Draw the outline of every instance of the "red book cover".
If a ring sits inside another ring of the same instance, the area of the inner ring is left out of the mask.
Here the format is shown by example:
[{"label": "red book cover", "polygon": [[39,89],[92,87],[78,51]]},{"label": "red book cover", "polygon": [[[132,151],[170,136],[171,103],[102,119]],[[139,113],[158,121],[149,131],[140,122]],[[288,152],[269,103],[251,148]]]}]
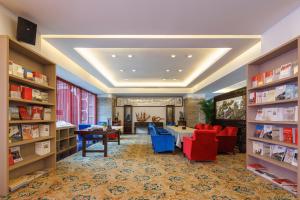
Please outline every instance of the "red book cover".
[{"label": "red book cover", "polygon": [[257,86],[261,86],[264,85],[264,75],[265,77],[264,73],[260,73],[262,74],[258,74],[257,77]]},{"label": "red book cover", "polygon": [[296,185],[298,184],[288,179],[274,179],[272,180],[279,184],[284,185]]},{"label": "red book cover", "polygon": [[32,109],[32,114],[31,118],[34,120],[40,120],[42,119],[43,107],[39,106],[33,106]]},{"label": "red book cover", "polygon": [[42,74],[39,72],[32,72],[34,77],[38,78],[42,78]]},{"label": "red book cover", "polygon": [[295,131],[295,144],[299,145],[298,144],[298,128],[296,128]]},{"label": "red book cover", "polygon": [[265,83],[269,83],[272,82],[273,78],[273,71],[268,71],[266,72],[265,73]]},{"label": "red book cover", "polygon": [[293,143],[293,132],[292,128],[283,128],[283,130],[284,142],[289,143]]},{"label": "red book cover", "polygon": [[15,165],[14,164],[13,154],[12,156],[10,149],[9,152],[9,157],[8,155],[9,161],[9,166]]},{"label": "red book cover", "polygon": [[31,118],[27,109],[25,106],[19,106],[19,114],[21,119],[24,120],[31,120]]},{"label": "red book cover", "polygon": [[249,168],[258,169],[266,169],[263,165],[256,163],[252,164],[249,164],[248,166]]},{"label": "red book cover", "polygon": [[32,100],[32,88],[22,86],[22,98],[28,100]]},{"label": "red book cover", "polygon": [[251,80],[252,80],[252,87],[256,87],[257,85],[257,75],[255,76],[253,76]]},{"label": "red book cover", "polygon": [[21,86],[14,84],[10,84],[10,97],[13,98],[21,98]]}]

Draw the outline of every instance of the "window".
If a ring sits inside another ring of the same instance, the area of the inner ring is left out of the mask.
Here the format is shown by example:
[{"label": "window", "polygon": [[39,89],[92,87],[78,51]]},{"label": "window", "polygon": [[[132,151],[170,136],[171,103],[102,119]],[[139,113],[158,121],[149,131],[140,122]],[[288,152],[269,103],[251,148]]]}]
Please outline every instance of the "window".
[{"label": "window", "polygon": [[76,125],[81,124],[96,124],[96,95],[75,85],[64,80],[58,77],[57,78],[57,109],[56,107],[57,119],[58,121],[62,120],[63,121],[69,122]]}]

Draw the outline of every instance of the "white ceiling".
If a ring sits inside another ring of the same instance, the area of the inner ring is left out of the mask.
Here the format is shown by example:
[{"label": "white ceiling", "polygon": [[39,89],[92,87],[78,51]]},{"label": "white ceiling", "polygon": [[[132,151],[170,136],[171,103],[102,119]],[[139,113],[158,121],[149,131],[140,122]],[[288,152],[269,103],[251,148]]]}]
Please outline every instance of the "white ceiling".
[{"label": "white ceiling", "polygon": [[[101,0],[26,0],[26,4],[21,0],[0,0],[3,5],[15,13],[37,23],[41,34],[48,35],[46,40],[55,47],[109,87],[170,87],[182,87],[184,82],[202,66],[198,64],[204,61],[211,52],[225,48],[232,49],[195,77],[184,86],[190,88],[247,50],[260,40],[257,36],[261,34],[300,5],[300,0],[163,0],[111,0],[107,1]],[[85,48],[88,53],[94,55],[92,59],[88,59],[77,52],[75,48]],[[201,38],[189,37],[176,37],[176,35],[184,35],[201,36]],[[116,59],[111,59],[111,54],[121,55]],[[186,54],[193,54],[193,59],[186,59]],[[125,58],[127,54],[134,54],[132,59]],[[171,59],[169,54],[177,54],[176,59]],[[116,35],[135,35],[130,38]],[[104,64],[95,66],[94,58],[99,63]],[[153,38],[152,35],[163,35],[159,38]],[[138,71],[134,73],[129,71],[134,68]],[[149,35],[150,37],[141,38],[141,35]],[[170,67],[170,74],[164,71]],[[178,68],[183,69],[182,73],[177,72]],[[125,68],[123,74],[118,70]],[[105,71],[109,72],[110,76],[105,75]],[[169,80],[162,81],[162,77]],[[102,37],[107,34],[111,37]]]},{"label": "white ceiling", "polygon": [[[231,48],[195,48],[191,49],[181,48],[174,48],[170,49],[166,48],[114,48],[76,48],[75,50],[105,77],[115,87],[151,87],[155,86],[160,87],[186,87],[208,68],[227,53]],[[133,57],[128,57],[129,54]],[[193,56],[190,58],[187,56]]]},{"label": "white ceiling", "polygon": [[0,0],[6,7],[12,10],[19,15],[25,16],[38,23],[43,34],[130,34],[136,35],[145,34],[171,35],[190,34],[202,35],[211,34],[261,34],[262,32],[285,16],[299,5],[299,0],[25,0]]}]

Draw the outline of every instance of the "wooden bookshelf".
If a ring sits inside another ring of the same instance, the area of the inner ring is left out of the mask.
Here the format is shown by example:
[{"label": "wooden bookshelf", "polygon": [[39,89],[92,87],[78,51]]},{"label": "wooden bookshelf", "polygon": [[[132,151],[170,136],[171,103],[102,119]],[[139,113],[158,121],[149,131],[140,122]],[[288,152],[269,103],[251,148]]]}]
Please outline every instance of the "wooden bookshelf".
[{"label": "wooden bookshelf", "polygon": [[279,124],[284,125],[296,125],[299,123],[295,121],[275,121],[259,120],[248,120],[248,123],[261,124],[274,124],[281,125]]},{"label": "wooden bookshelf", "polygon": [[13,98],[9,98],[9,101],[12,102],[25,104],[38,105],[53,106],[54,106],[54,103],[42,102],[29,100],[21,99]]},{"label": "wooden bookshelf", "polygon": [[76,126],[69,126],[67,127],[61,127],[56,129],[56,139],[57,161],[58,161],[73,154],[77,152],[77,137],[74,133],[75,129],[76,131]]},{"label": "wooden bookshelf", "polygon": [[293,148],[297,148],[297,145],[295,144],[287,143],[283,142],[270,139],[261,138],[255,137],[249,137],[248,139],[253,141],[257,141],[273,144],[275,144],[288,147]]},{"label": "wooden bookshelf", "polygon": [[[256,126],[257,124],[266,125],[274,125],[282,127],[288,127],[297,128],[299,125],[299,121],[265,121],[267,120],[259,121],[255,120],[257,110],[266,107],[278,107],[299,106],[299,97],[296,99],[284,100],[262,103],[252,104],[248,103],[247,108],[247,165],[256,163],[265,166],[269,172],[280,178],[286,178],[298,183],[298,191],[296,195],[299,197],[300,187],[300,168],[289,163],[279,161],[267,156],[263,156],[253,153],[253,142],[259,142],[283,146],[294,149],[300,150],[300,145],[285,143],[284,142],[254,137]],[[253,92],[268,90],[277,86],[278,86],[290,83],[294,83],[298,84],[298,92],[299,90],[299,73],[283,79],[275,80],[262,86],[252,87],[252,77],[256,75],[279,67],[284,64],[297,61],[299,65],[300,63],[299,37],[289,42],[260,57],[247,65],[247,99],[249,100],[250,93]],[[298,144],[300,144],[300,139],[298,136]],[[299,115],[299,108],[298,110],[298,117]],[[299,166],[299,161],[297,161]]]},{"label": "wooden bookshelf", "polygon": [[[50,169],[55,169],[56,165],[56,108],[56,65],[46,58],[17,42],[11,39],[7,36],[0,36],[0,82],[2,90],[2,94],[6,94],[0,96],[0,104],[2,112],[0,116],[0,125],[2,132],[0,135],[0,152],[3,154],[0,157],[0,175],[1,179],[0,190],[0,195],[7,195],[9,192],[9,183],[14,181],[14,179],[36,171]],[[10,125],[20,125],[22,124],[46,124],[50,126],[49,136],[36,138],[29,140],[24,140],[9,144],[8,131]],[[23,105],[27,106],[32,105],[39,105],[44,107],[51,108],[51,120],[9,120],[9,106],[14,106]],[[29,100],[10,98],[9,93],[9,85],[12,83],[27,86],[48,93],[49,102],[41,102]],[[26,69],[42,73],[47,76],[48,81],[48,85],[41,84],[34,81],[9,74],[9,60],[10,60]],[[10,166],[8,160],[9,148],[19,146],[23,160]],[[35,153],[35,142],[50,141],[50,153],[40,156]]]},{"label": "wooden bookshelf", "polygon": [[291,99],[287,100],[281,100],[269,102],[259,103],[252,104],[248,104],[249,107],[266,106],[269,105],[280,104],[284,104],[297,103],[298,101],[298,99]]}]

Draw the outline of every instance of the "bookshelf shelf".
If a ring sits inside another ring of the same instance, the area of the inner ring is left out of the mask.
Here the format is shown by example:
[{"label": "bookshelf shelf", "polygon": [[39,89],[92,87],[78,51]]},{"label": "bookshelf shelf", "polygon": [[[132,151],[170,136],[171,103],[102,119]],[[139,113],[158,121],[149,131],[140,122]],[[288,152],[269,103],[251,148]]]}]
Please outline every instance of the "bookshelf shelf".
[{"label": "bookshelf shelf", "polygon": [[293,148],[297,148],[299,147],[295,144],[292,144],[279,141],[277,141],[269,139],[260,138],[254,137],[249,137],[248,139],[253,141],[257,141],[273,144],[275,144],[288,147]]},{"label": "bookshelf shelf", "polygon": [[9,98],[9,101],[12,102],[19,103],[23,103],[37,105],[53,106],[55,105],[54,103],[42,102],[29,100],[21,99],[13,98]]},{"label": "bookshelf shelf", "polygon": [[54,136],[49,136],[47,137],[41,137],[29,140],[25,140],[17,142],[11,143],[10,142],[9,147],[19,146],[33,143],[42,141],[46,140],[50,140],[54,138]]},{"label": "bookshelf shelf", "polygon": [[288,100],[284,100],[276,101],[261,103],[249,104],[249,102],[247,106],[250,107],[264,106],[268,105],[281,104],[293,103],[297,103],[298,101],[298,99],[292,99]]},{"label": "bookshelf shelf", "polygon": [[254,120],[249,120],[246,122],[250,123],[259,124],[274,124],[289,125],[297,125],[298,123],[299,122],[293,121],[272,121],[260,120],[262,121]]},{"label": "bookshelf shelf", "polygon": [[[9,180],[17,180],[17,179],[38,171],[43,171],[47,169],[55,169],[56,165],[56,65],[43,56],[7,36],[0,36],[0,84],[2,87],[2,94],[0,97],[1,116],[0,125],[3,134],[0,134],[0,152],[3,154],[0,157],[0,175],[1,179],[0,190],[0,196],[6,196],[9,192]],[[20,104],[21,105],[40,105],[51,110],[51,120],[10,120],[10,111],[9,107],[15,107]],[[36,138],[35,139],[19,141],[14,143],[9,143],[9,126],[18,126],[19,130],[23,124],[32,125],[48,125],[46,130],[49,130],[49,136]],[[48,102],[42,102],[30,100],[12,98],[9,96],[11,83],[12,83],[18,86],[27,86],[33,89],[37,89],[48,94]],[[46,85],[14,75],[17,71],[22,73],[21,65],[23,69],[42,74],[46,76],[48,84]],[[50,153],[42,156],[36,155],[36,142],[50,142]],[[9,167],[9,157],[17,154],[19,152],[23,160],[15,163]],[[14,70],[10,71],[11,61],[14,65]],[[16,153],[9,155],[11,150],[12,147]]]},{"label": "bookshelf shelf", "polygon": [[69,156],[77,152],[77,142],[76,137],[78,136],[74,134],[75,129],[76,131],[76,126],[68,126],[64,127],[61,127],[57,128],[56,133],[56,139],[57,137],[56,143],[58,148],[57,149],[57,161],[64,158]]},{"label": "bookshelf shelf", "polygon": [[55,90],[55,87],[53,87],[46,85],[40,84],[33,81],[18,77],[19,76],[9,75],[9,80],[11,81],[20,83],[25,84],[29,86],[31,86],[38,89],[49,90]]},{"label": "bookshelf shelf", "polygon": [[9,121],[9,124],[27,124],[42,123],[52,123],[56,121],[53,120],[13,120]]},{"label": "bookshelf shelf", "polygon": [[[268,179],[267,179],[260,174],[254,171],[255,170],[250,170],[249,168],[249,170],[257,175],[262,178],[269,181],[270,182],[275,185],[283,189],[285,189],[283,186],[272,180]],[[289,192],[293,194],[293,195],[297,195],[298,194],[292,191],[286,190]]]},{"label": "bookshelf shelf", "polygon": [[[296,167],[300,165],[299,160],[294,158],[294,154],[297,156],[300,149],[300,138],[295,135],[299,132],[295,132],[300,124],[299,120],[295,121],[277,121],[261,120],[263,121],[253,120],[256,118],[256,114],[261,112],[260,110],[278,108],[286,108],[295,107],[300,105],[299,96],[297,96],[296,99],[292,99],[252,104],[248,103],[247,108],[247,126],[246,136],[247,152],[246,150],[247,165],[259,164],[265,167],[268,172],[282,179],[288,179],[294,182],[298,183],[297,188],[297,193],[291,192],[299,197],[300,197],[300,167]],[[249,63],[247,67],[247,98],[252,100],[256,98],[256,92],[267,94],[270,90],[275,90],[277,86],[282,86],[291,83],[298,86],[298,94],[299,92],[299,74],[295,66],[300,63],[300,38],[296,38]],[[298,140],[296,144],[287,143],[263,138],[254,137],[258,130],[260,132],[268,131],[268,134],[282,134],[282,137],[287,137]],[[267,76],[269,80],[273,80],[272,82],[256,87],[252,87],[252,80],[259,82],[264,82],[263,78]],[[275,160],[268,156],[269,154],[280,158],[283,157],[283,160],[298,164],[295,166],[287,162]],[[281,185],[259,174],[254,170],[249,170],[275,184],[282,187]],[[295,110],[295,117],[300,114],[299,109]],[[282,75],[290,77],[280,79],[276,79]],[[280,95],[285,97],[285,93],[278,93],[275,95]],[[269,117],[275,116],[279,113],[272,113]],[[283,116],[289,119],[293,119],[289,116]],[[288,158],[286,152],[288,148],[289,150]],[[288,93],[294,95],[295,91]],[[287,92],[284,88],[282,92]],[[277,112],[276,109],[272,111]],[[275,81],[273,78],[276,76]],[[265,112],[261,115],[264,116]]]},{"label": "bookshelf shelf", "polygon": [[15,170],[26,165],[31,164],[38,161],[53,155],[55,154],[55,152],[51,152],[42,156],[36,155],[31,155],[23,158],[23,161],[21,161],[9,167],[9,171]]},{"label": "bookshelf shelf", "polygon": [[265,84],[261,86],[254,87],[247,89],[250,91],[263,89],[271,87],[273,87],[287,83],[292,82],[294,82],[298,80],[298,75],[296,75],[294,76],[285,78],[277,80],[267,84]]},{"label": "bookshelf shelf", "polygon": [[298,171],[298,168],[297,167],[290,164],[286,163],[282,161],[278,161],[270,158],[268,157],[258,155],[251,153],[247,154],[252,157],[258,158],[274,165],[276,165],[280,167],[291,171],[296,172]]}]

